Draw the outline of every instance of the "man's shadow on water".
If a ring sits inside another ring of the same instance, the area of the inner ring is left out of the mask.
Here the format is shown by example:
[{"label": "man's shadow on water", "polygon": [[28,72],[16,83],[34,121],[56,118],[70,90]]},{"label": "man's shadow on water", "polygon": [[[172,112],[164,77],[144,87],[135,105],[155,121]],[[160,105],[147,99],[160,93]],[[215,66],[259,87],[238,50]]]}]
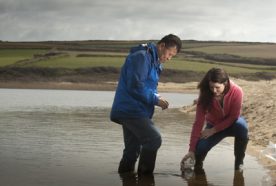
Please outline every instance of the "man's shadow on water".
[{"label": "man's shadow on water", "polygon": [[[154,176],[153,174],[145,175],[139,175],[136,173],[122,173],[124,174],[120,174],[120,177],[122,182],[122,186],[154,186],[155,184]],[[204,168],[199,169],[183,171],[181,177],[184,179],[188,186],[195,186],[200,185],[204,186],[204,185],[208,186],[215,185],[211,183],[208,183],[206,174]],[[243,186],[245,185],[244,180],[243,171],[236,171],[234,172],[233,181],[233,186]]]},{"label": "man's shadow on water", "polygon": [[155,185],[154,176],[153,174],[141,175],[136,174],[138,173],[122,173],[124,174],[120,174],[120,177],[122,182],[122,186],[153,186]]},{"label": "man's shadow on water", "polygon": [[[199,169],[191,170],[187,170],[182,172],[182,178],[184,179],[188,186],[206,185],[208,186],[215,185],[211,183],[208,183],[206,174],[204,169],[202,168],[197,168]],[[244,180],[243,171],[236,171],[234,172],[233,181],[233,186],[244,186]]]}]

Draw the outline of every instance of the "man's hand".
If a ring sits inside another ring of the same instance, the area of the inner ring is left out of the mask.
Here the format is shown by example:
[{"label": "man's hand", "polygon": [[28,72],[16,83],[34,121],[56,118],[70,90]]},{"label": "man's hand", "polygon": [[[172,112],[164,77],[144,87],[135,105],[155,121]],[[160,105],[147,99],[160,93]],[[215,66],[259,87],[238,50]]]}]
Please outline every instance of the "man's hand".
[{"label": "man's hand", "polygon": [[168,100],[167,102],[164,98],[160,97],[159,96],[158,106],[162,108],[162,110],[167,109],[169,105]]}]

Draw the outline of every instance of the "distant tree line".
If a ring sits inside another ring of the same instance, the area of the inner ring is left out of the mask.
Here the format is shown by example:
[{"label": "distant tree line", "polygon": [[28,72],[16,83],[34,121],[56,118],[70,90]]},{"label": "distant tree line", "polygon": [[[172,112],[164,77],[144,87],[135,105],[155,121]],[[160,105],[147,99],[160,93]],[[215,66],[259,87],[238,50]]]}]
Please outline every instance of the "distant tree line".
[{"label": "distant tree line", "polygon": [[184,54],[188,54],[190,57],[195,58],[202,58],[208,60],[216,61],[220,62],[237,63],[250,64],[259,65],[263,65],[276,66],[276,59],[264,58],[255,58],[243,57],[235,55],[227,54],[207,54],[202,52],[194,51],[183,51]]}]

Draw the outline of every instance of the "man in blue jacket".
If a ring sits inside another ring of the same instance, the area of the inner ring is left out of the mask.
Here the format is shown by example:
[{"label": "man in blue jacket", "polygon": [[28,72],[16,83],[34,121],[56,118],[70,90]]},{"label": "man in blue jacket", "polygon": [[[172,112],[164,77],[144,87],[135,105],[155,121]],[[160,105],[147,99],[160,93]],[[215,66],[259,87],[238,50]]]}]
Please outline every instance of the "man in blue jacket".
[{"label": "man in blue jacket", "polygon": [[179,37],[170,33],[164,37],[156,44],[152,43],[144,44],[132,48],[129,54],[126,58],[125,62],[121,69],[121,72],[111,111],[110,117],[112,121],[121,124],[123,129],[124,141],[125,147],[122,158],[119,165],[118,172],[121,173],[134,171],[136,161],[140,154],[138,168],[138,174],[144,174],[153,173],[157,151],[161,145],[161,136],[151,119],[153,115],[155,106],[158,106],[164,109],[168,108],[169,104],[165,99],[158,94],[157,89],[158,82],[162,67],[161,63],[168,61],[180,51],[182,43]]}]

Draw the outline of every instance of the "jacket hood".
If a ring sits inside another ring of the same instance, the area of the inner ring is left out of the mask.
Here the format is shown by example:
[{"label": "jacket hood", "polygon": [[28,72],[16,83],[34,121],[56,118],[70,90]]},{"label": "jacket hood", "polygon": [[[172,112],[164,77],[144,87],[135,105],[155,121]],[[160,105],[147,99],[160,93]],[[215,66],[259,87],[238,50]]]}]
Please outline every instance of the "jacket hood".
[{"label": "jacket hood", "polygon": [[151,61],[154,65],[156,69],[157,69],[159,74],[161,73],[163,69],[163,65],[159,62],[158,51],[156,45],[153,43],[147,43],[145,44],[141,44],[135,47],[131,48],[130,53],[134,53],[141,50],[144,50],[150,53],[151,55],[152,60]]},{"label": "jacket hood", "polygon": [[158,55],[157,48],[155,44],[153,43],[147,43],[145,44],[141,44],[135,47],[131,48],[130,53],[132,53],[136,52],[140,50],[146,50],[150,53],[151,53],[154,63],[156,63],[156,61],[159,65]]}]

